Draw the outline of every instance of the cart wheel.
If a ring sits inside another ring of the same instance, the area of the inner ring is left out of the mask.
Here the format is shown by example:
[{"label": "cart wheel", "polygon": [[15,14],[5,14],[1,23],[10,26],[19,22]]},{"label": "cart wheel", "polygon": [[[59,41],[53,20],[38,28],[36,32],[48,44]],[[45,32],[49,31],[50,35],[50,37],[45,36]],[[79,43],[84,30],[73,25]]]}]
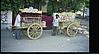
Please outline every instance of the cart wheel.
[{"label": "cart wheel", "polygon": [[30,25],[27,30],[27,34],[30,39],[36,39],[40,38],[40,37],[42,34],[42,29],[41,25],[37,23],[34,23]]},{"label": "cart wheel", "polygon": [[71,36],[75,36],[76,35],[78,30],[77,29],[78,25],[75,21],[75,23],[71,23],[67,28],[67,35],[71,37]]}]

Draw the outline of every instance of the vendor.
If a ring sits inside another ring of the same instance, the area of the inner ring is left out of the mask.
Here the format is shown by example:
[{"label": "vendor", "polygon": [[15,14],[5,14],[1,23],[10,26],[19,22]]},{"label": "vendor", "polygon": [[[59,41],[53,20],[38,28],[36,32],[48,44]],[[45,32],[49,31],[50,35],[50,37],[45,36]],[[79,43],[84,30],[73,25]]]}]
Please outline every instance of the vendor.
[{"label": "vendor", "polygon": [[54,36],[58,33],[59,21],[60,19],[58,14],[55,15],[57,16],[53,18],[53,28],[52,35]]},{"label": "vendor", "polygon": [[15,23],[14,26],[13,30],[14,29],[13,31],[13,35],[16,39],[20,39],[21,36],[20,35],[21,30],[20,29],[20,23],[21,15],[20,17],[21,11],[19,11],[17,16],[16,17]]}]

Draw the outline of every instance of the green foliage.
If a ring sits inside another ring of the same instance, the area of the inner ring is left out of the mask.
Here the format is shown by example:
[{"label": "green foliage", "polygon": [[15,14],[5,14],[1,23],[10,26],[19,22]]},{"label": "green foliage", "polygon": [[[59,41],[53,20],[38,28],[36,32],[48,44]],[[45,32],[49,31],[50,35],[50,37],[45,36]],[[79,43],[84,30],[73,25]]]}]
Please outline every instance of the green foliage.
[{"label": "green foliage", "polygon": [[7,10],[11,10],[11,5],[10,0],[1,0],[1,10],[3,11]]},{"label": "green foliage", "polygon": [[28,8],[30,6],[34,5],[36,9],[37,8],[40,9],[42,5],[43,5],[47,4],[45,2],[45,0],[1,0],[1,11],[12,10],[13,14],[13,16],[17,16],[16,15],[20,8],[22,8],[22,9],[26,7]]},{"label": "green foliage", "polygon": [[60,12],[60,7],[61,9],[61,11],[73,11],[71,10],[77,11],[81,9],[83,6],[85,2],[85,6],[88,7],[89,7],[89,0],[58,0],[60,1],[54,0],[50,0],[48,4],[47,10],[48,8],[48,13],[59,12]]},{"label": "green foliage", "polygon": [[86,0],[85,2],[85,6],[89,8],[89,0]]},{"label": "green foliage", "polygon": [[[89,0],[58,0],[60,1],[54,0],[49,0],[47,8],[48,13],[51,14],[54,12],[60,12],[68,10],[69,11],[74,10],[75,11],[80,10],[80,9],[83,5],[85,2],[85,6],[88,7],[89,7]],[[7,10],[11,10],[15,13],[18,13],[16,12],[20,9],[18,8],[24,8],[25,6],[28,7],[31,5],[32,6],[35,8],[37,8],[41,10],[42,6],[44,6],[46,4],[46,0],[1,0],[1,10],[3,11]]]},{"label": "green foliage", "polygon": [[37,8],[45,5],[46,4],[45,0],[1,0],[1,9],[2,11],[7,10],[17,11],[19,8],[24,8],[25,6],[28,7],[31,5],[31,6],[34,5],[36,6],[34,7],[38,7]]}]

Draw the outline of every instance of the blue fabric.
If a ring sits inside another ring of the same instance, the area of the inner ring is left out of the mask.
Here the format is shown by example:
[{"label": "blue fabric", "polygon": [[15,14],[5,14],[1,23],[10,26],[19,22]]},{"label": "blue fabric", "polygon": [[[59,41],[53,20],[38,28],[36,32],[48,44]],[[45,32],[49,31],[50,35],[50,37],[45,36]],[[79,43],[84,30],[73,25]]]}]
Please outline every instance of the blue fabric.
[{"label": "blue fabric", "polygon": [[53,26],[53,30],[52,35],[55,36],[57,34],[58,30],[57,29],[58,27],[57,26]]},{"label": "blue fabric", "polygon": [[19,29],[14,29],[16,30],[13,30],[14,35],[15,33],[15,37],[16,39],[20,39],[21,37],[21,30]]}]

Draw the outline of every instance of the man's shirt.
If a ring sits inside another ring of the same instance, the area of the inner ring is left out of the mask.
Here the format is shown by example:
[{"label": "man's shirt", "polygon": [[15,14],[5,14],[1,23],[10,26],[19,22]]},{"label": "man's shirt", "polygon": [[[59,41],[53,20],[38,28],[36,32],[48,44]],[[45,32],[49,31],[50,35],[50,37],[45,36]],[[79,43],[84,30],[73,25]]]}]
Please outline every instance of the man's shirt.
[{"label": "man's shirt", "polygon": [[59,22],[60,18],[56,18],[58,19],[54,18],[53,21],[53,26],[59,27],[57,26],[59,26]]},{"label": "man's shirt", "polygon": [[18,14],[15,21],[15,26],[20,27],[20,22],[21,16]]}]

